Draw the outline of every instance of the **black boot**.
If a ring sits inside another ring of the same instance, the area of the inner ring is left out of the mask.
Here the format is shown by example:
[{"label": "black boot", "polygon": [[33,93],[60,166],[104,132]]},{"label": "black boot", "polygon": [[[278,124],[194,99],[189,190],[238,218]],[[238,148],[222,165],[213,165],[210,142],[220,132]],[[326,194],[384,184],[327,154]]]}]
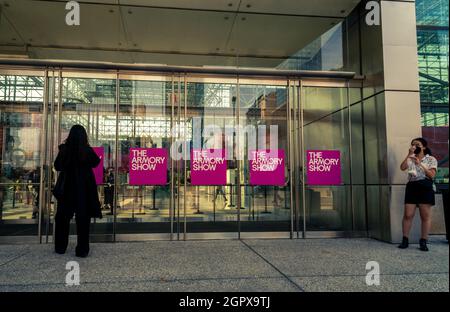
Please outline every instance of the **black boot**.
[{"label": "black boot", "polygon": [[402,242],[398,247],[398,248],[403,249],[404,249],[408,248],[409,244],[408,238],[407,237],[403,237]]},{"label": "black boot", "polygon": [[60,248],[55,248],[55,252],[59,254],[64,254],[65,252],[65,250]]},{"label": "black boot", "polygon": [[75,252],[77,258],[78,257],[84,258],[88,256],[89,252],[89,250],[81,250],[78,248],[77,247],[75,251],[76,253]]},{"label": "black boot", "polygon": [[419,245],[421,246],[418,248],[422,251],[427,251],[429,250],[427,246],[427,240],[422,238],[419,241]]}]

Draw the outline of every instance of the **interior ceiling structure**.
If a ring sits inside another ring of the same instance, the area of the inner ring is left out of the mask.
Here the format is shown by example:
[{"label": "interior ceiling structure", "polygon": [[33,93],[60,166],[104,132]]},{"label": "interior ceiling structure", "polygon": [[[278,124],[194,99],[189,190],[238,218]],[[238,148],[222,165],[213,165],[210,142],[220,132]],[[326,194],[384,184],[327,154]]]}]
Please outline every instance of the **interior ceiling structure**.
[{"label": "interior ceiling structure", "polygon": [[22,57],[36,59],[99,61],[143,64],[241,66],[274,67],[341,21],[350,13],[360,0],[159,0],[85,0],[77,1],[80,5],[80,26],[66,26],[65,19],[68,12],[65,8],[67,1],[61,0],[0,0],[0,58]]}]

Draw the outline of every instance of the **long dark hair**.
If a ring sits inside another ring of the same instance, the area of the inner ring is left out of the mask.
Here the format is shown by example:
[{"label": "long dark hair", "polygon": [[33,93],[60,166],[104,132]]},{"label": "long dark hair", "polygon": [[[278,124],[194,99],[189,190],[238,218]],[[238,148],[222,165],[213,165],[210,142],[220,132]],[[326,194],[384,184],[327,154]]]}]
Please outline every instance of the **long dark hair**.
[{"label": "long dark hair", "polygon": [[424,153],[425,155],[427,154],[431,156],[432,154],[431,150],[432,149],[428,148],[428,143],[424,138],[418,137],[420,138],[416,138],[411,141],[411,146],[414,141],[418,141],[421,142],[422,146],[426,149],[424,149]]},{"label": "long dark hair", "polygon": [[87,147],[89,147],[89,143],[87,133],[85,129],[82,125],[77,124],[71,127],[68,137],[65,141],[67,156],[65,163],[68,164],[72,164],[77,162],[86,160],[87,156]]}]

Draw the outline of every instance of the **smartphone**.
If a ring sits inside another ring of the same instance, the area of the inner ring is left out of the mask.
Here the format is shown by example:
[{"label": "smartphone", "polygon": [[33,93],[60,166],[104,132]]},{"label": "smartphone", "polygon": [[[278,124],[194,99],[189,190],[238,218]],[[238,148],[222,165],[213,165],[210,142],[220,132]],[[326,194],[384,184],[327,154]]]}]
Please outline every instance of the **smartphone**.
[{"label": "smartphone", "polygon": [[416,147],[415,151],[414,149],[414,154],[418,155],[421,151],[421,148],[420,147]]}]

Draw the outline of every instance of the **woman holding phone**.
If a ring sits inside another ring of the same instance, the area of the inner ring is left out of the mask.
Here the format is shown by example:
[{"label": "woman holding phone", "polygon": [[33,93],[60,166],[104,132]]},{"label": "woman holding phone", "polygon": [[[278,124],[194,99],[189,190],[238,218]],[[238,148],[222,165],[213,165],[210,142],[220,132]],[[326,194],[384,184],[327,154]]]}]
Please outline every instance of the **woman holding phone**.
[{"label": "woman holding phone", "polygon": [[424,251],[428,251],[427,243],[428,235],[431,225],[431,206],[435,205],[435,198],[433,184],[433,180],[436,174],[437,166],[437,160],[432,156],[426,140],[422,138],[417,138],[411,141],[411,146],[408,151],[408,154],[401,164],[400,169],[403,171],[408,170],[408,182],[406,186],[404,205],[404,213],[402,225],[403,231],[403,238],[399,248],[403,249],[408,247],[409,243],[408,238],[417,205],[418,205],[421,219],[421,238],[419,242],[420,250]]}]

